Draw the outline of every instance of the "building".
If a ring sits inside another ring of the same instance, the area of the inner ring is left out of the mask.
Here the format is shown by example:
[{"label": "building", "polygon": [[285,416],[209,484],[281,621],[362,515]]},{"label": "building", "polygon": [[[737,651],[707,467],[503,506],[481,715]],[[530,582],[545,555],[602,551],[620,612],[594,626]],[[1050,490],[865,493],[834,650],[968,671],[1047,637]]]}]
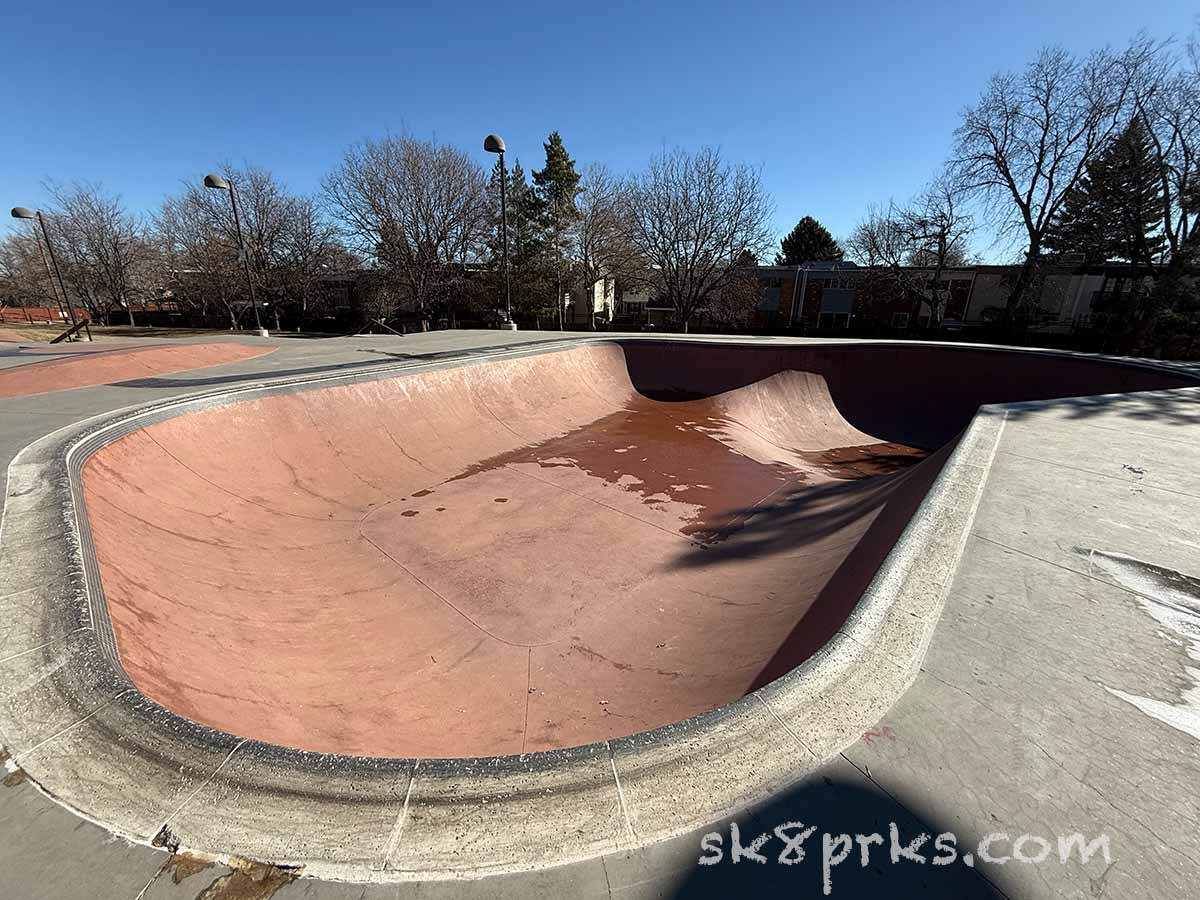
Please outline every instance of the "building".
[{"label": "building", "polygon": [[[760,295],[755,324],[769,330],[829,331],[869,325],[897,331],[930,327],[933,301],[939,306],[941,327],[951,329],[988,325],[1003,311],[1020,266],[979,265],[944,269],[938,284],[931,284],[936,270],[917,267],[895,269],[861,267],[849,262],[819,261],[793,266],[758,266]],[[1121,263],[1086,264],[1072,260],[1046,260],[1039,273],[1032,325],[1044,331],[1066,331],[1090,323],[1094,309],[1113,297],[1153,281],[1156,272]]]}]

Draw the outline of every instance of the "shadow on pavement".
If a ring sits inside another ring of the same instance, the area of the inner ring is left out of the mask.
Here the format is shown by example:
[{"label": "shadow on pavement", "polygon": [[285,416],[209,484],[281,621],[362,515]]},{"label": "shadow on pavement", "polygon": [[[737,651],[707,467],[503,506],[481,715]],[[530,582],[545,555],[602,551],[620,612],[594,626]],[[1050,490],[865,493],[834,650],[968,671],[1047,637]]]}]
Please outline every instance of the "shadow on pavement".
[{"label": "shadow on pavement", "polygon": [[[740,854],[735,862],[731,822],[712,827],[705,849],[696,838],[690,863],[686,862],[687,843],[678,846],[676,873],[647,871],[640,889],[629,889],[630,897],[696,898],[924,898],[928,900],[962,900],[970,898],[1014,898],[1006,867],[1032,865],[1013,860],[1001,865],[978,860],[979,835],[955,832],[955,824],[920,812],[887,793],[846,765],[848,774],[835,776],[816,774],[736,823],[739,843],[743,849],[767,835],[757,850],[763,861]],[[998,858],[1012,854],[1012,843],[998,839],[991,850]],[[803,858],[780,837],[776,830],[795,842],[809,828],[815,829],[799,843]],[[1039,865],[1059,866],[1057,850]],[[894,851],[910,847],[917,858]],[[644,890],[657,880],[658,891]],[[1054,846],[1056,836],[1043,835]],[[703,856],[713,864],[697,864]],[[614,884],[614,898],[623,894]],[[867,864],[862,862],[865,842]]]}]

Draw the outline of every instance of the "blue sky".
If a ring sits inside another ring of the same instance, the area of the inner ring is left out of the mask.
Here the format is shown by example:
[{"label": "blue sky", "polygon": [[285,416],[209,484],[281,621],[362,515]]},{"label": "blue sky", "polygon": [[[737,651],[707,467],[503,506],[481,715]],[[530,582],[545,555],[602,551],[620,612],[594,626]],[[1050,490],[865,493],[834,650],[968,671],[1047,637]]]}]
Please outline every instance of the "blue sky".
[{"label": "blue sky", "polygon": [[226,159],[269,167],[296,191],[313,192],[348,143],[401,130],[459,145],[490,164],[481,147],[484,134],[497,130],[527,169],[540,166],[545,135],[557,128],[579,164],[602,160],[619,172],[637,169],[663,147],[717,145],[727,158],[759,165],[777,206],[776,225],[781,234],[803,215],[815,215],[839,237],[847,233],[871,201],[902,200],[920,187],[946,156],[960,109],[977,97],[992,71],[1021,66],[1041,45],[1055,42],[1077,51],[1124,42],[1141,27],[1160,37],[1191,31],[1200,5],[1184,2],[1073,0],[835,4],[666,2],[518,4],[505,9],[495,3],[389,4],[278,2],[213,5],[64,1],[10,4],[4,15],[6,58],[2,92],[9,135],[0,145],[0,207],[44,203],[43,179],[98,181],[139,210],[153,210],[164,196]]}]

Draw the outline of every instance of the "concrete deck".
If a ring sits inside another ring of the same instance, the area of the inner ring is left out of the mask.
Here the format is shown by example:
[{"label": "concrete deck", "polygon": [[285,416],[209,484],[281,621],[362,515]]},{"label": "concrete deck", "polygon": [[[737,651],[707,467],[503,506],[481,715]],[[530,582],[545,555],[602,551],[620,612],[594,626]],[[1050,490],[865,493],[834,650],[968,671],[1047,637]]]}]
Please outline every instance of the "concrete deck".
[{"label": "concrete deck", "polygon": [[[871,832],[893,820],[907,833],[953,830],[962,844],[992,832],[1111,835],[1112,865],[1007,864],[975,867],[886,866],[861,869],[849,862],[833,872],[834,896],[868,889],[950,896],[1184,896],[1197,877],[1196,720],[1190,659],[1196,627],[1195,583],[1184,576],[1199,573],[1196,465],[1200,401],[1195,389],[1009,406],[962,563],[955,572],[943,615],[916,683],[863,738],[742,822],[743,835],[796,818],[832,832]],[[651,853],[607,853],[595,865],[458,884],[336,885],[283,872],[208,865],[111,839],[45,798],[16,769],[0,794],[0,872],[12,896],[189,897],[255,887],[282,897],[392,897],[480,891],[480,895],[679,896],[780,891],[790,896],[820,890],[819,844],[804,866],[696,866],[700,834],[687,834]],[[279,372],[359,366],[364,357],[413,352],[414,363],[545,336],[449,333],[404,339],[288,343],[273,355],[217,370],[35,398],[0,401],[1,452],[10,457],[32,439],[95,412]]]}]

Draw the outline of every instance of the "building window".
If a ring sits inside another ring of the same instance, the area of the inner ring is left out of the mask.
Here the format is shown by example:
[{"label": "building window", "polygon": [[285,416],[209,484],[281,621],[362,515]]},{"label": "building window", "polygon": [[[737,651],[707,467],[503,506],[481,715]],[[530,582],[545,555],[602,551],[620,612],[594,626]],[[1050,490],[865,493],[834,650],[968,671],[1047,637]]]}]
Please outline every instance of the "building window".
[{"label": "building window", "polygon": [[909,312],[894,312],[892,319],[892,326],[896,329],[904,329],[908,328]]},{"label": "building window", "polygon": [[825,329],[834,330],[847,328],[848,324],[849,315],[845,313],[820,312],[818,319],[818,329]]}]

